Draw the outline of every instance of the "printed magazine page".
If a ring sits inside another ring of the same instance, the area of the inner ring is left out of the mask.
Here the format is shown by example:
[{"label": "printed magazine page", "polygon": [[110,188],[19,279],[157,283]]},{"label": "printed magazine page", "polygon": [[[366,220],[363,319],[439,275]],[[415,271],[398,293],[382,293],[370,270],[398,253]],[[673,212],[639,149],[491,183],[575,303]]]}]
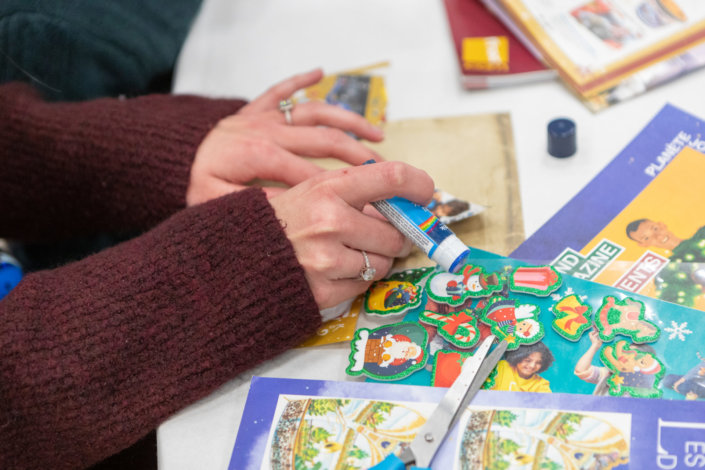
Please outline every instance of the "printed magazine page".
[{"label": "printed magazine page", "polygon": [[[687,249],[705,223],[702,210],[705,191],[698,177],[705,163],[705,142],[702,138],[705,122],[668,104],[644,128],[597,176],[557,213],[514,251],[510,256],[535,264],[549,263],[562,273],[611,285],[630,291],[691,307],[705,309],[702,292],[703,255]],[[666,227],[673,234],[667,247],[651,247],[642,239],[635,240],[627,235],[627,225],[641,219],[647,219]],[[668,283],[670,270],[684,279]],[[673,243],[677,239],[684,243],[678,250]]]},{"label": "printed magazine page", "polygon": [[[571,395],[516,392],[492,392],[480,391],[442,444],[431,465],[434,470],[512,469],[519,468],[628,469],[667,469],[696,467],[699,462],[705,462],[705,425],[697,417],[705,413],[705,404],[701,402],[672,402],[668,406],[654,407],[652,400],[635,398],[591,397],[576,401]],[[228,468],[254,470],[314,468],[319,470],[338,469],[355,470],[369,468],[411,441],[445,393],[445,389],[388,384],[282,379],[254,377],[252,383]]]},{"label": "printed magazine page", "polygon": [[[703,52],[689,53],[705,40],[705,2],[696,0],[484,0],[496,10],[502,10],[505,19],[514,23],[534,45],[545,59],[584,100],[593,101],[594,109],[611,104],[605,100],[617,101],[637,92],[640,86],[645,89],[701,66],[703,62]],[[681,60],[668,62],[671,68],[668,72],[653,68],[655,64],[667,61],[679,56]],[[641,77],[639,83],[625,81],[629,77],[637,73],[648,74]],[[624,81],[626,86],[617,88]]]},{"label": "printed magazine page", "polygon": [[579,252],[566,248],[552,264],[561,272],[577,275],[625,290],[700,309],[705,311],[705,210],[705,189],[702,184],[702,176],[705,172],[705,155],[686,147],[674,159],[652,182]]}]

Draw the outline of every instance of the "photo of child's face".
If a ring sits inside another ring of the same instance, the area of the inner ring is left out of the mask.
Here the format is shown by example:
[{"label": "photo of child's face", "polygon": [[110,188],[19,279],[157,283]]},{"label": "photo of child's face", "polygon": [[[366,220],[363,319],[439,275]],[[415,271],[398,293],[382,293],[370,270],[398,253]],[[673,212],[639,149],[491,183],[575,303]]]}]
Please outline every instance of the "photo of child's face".
[{"label": "photo of child's face", "polygon": [[534,352],[519,362],[516,367],[517,372],[519,376],[525,379],[529,379],[541,369],[542,365],[542,354],[539,352]]}]

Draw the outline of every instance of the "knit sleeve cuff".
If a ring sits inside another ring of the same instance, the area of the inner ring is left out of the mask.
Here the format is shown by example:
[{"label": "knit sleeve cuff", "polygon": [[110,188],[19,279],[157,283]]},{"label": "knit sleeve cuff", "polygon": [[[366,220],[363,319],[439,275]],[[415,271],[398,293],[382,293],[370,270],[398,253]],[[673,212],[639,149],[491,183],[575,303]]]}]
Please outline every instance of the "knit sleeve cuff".
[{"label": "knit sleeve cuff", "polygon": [[245,102],[238,100],[219,100],[183,95],[152,95],[131,99],[101,99],[78,103],[45,103],[25,84],[0,85],[0,118],[4,124],[0,130],[0,159],[3,169],[0,179],[0,205],[3,209],[3,236],[10,238],[57,238],[118,231],[135,232],[151,227],[185,206],[185,196],[191,166],[198,146],[211,128],[222,118],[238,111]]},{"label": "knit sleeve cuff", "polygon": [[144,235],[62,268],[30,274],[0,303],[0,352],[2,395],[0,421],[13,423],[0,429],[0,454],[10,467],[31,457],[33,467],[49,466],[59,460],[67,467],[85,467],[130,445],[176,411],[207,394],[245,370],[296,345],[314,333],[322,319],[292,247],[261,190],[250,189],[181,211]]}]

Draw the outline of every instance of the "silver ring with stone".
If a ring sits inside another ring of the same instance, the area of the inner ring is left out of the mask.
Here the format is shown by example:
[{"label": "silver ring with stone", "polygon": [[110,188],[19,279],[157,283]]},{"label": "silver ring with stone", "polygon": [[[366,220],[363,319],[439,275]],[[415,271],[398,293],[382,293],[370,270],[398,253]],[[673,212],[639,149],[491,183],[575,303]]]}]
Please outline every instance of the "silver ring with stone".
[{"label": "silver ring with stone", "polygon": [[290,99],[286,99],[279,102],[279,109],[284,115],[286,123],[290,125],[292,124],[292,119],[291,112],[294,107],[294,102]]},{"label": "silver ring with stone", "polygon": [[373,280],[376,273],[376,269],[370,265],[368,254],[364,250],[360,250],[364,260],[364,264],[359,273],[359,278],[360,280],[368,282]]}]

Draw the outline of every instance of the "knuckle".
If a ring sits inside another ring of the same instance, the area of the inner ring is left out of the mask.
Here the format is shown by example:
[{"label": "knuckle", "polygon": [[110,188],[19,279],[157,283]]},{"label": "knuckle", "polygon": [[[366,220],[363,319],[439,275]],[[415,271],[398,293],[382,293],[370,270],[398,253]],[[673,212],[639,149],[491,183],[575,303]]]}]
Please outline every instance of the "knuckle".
[{"label": "knuckle", "polygon": [[318,273],[323,274],[330,272],[336,268],[340,263],[340,259],[339,255],[329,251],[319,251],[316,256],[311,262],[311,266],[314,271]]},{"label": "knuckle", "polygon": [[338,147],[345,144],[349,141],[350,137],[345,134],[342,130],[334,128],[323,128],[322,130],[324,133],[324,138],[327,143],[333,147]]},{"label": "knuckle", "polygon": [[303,102],[301,106],[306,108],[312,114],[317,117],[321,117],[321,116],[330,105],[326,103],[319,101],[310,101],[305,103]]},{"label": "knuckle", "polygon": [[376,272],[375,279],[381,279],[385,277],[391,270],[393,263],[393,259],[391,258],[384,257],[381,263],[381,265],[376,267]]},{"label": "knuckle", "polygon": [[396,188],[404,186],[409,179],[409,167],[404,163],[397,161],[391,161],[389,162],[385,162],[384,169],[384,176],[389,185]]},{"label": "knuckle", "polygon": [[[327,235],[339,231],[341,221],[337,211],[327,210],[317,210],[311,217],[312,221],[311,226],[315,233],[322,235]],[[331,207],[324,203],[319,207]]]},{"label": "knuckle", "polygon": [[405,252],[407,248],[407,244],[408,240],[402,233],[397,230],[394,230],[392,235],[389,238],[392,248],[393,252],[398,255]]},{"label": "knuckle", "polygon": [[257,117],[258,118],[247,119],[240,124],[244,127],[244,132],[249,133],[255,135],[268,135],[272,126],[271,122],[263,118]]},{"label": "knuckle", "polygon": [[275,145],[270,141],[265,139],[255,138],[251,138],[246,140],[246,148],[248,152],[254,155],[269,155],[275,151]]},{"label": "knuckle", "polygon": [[266,90],[265,95],[276,96],[284,96],[288,88],[288,84],[285,82],[280,82],[271,86]]}]

